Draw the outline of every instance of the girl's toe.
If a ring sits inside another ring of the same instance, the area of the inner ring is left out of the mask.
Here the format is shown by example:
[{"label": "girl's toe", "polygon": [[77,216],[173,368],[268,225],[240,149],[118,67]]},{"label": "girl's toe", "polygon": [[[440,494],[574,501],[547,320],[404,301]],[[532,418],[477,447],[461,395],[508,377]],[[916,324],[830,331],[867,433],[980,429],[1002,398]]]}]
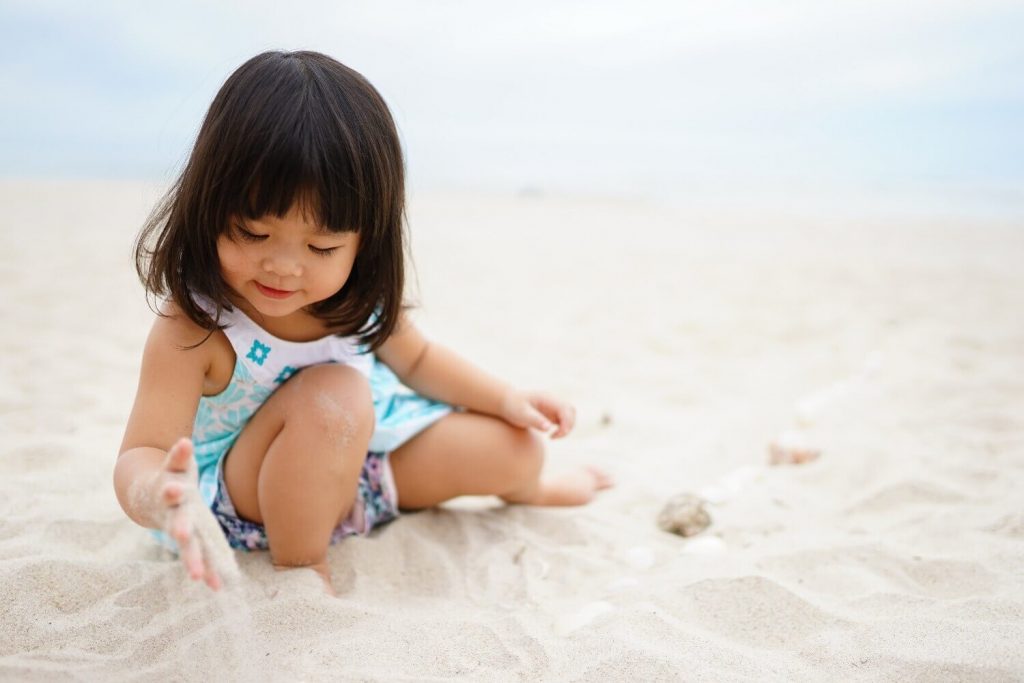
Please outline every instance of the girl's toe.
[{"label": "girl's toe", "polygon": [[614,485],[614,480],[610,473],[602,468],[594,465],[587,465],[586,469],[592,477],[594,481],[594,485],[596,490],[608,488]]}]

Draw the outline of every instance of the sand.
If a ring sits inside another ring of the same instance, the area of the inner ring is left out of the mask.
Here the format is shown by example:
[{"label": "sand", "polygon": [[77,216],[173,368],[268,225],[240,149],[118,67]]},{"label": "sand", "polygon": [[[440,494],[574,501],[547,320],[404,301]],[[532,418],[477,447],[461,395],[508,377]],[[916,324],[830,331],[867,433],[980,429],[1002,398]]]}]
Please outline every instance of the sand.
[{"label": "sand", "polygon": [[[265,554],[236,554],[242,575],[219,595],[194,582],[118,509],[110,477],[137,378],[141,349],[152,318],[130,265],[130,242],[156,194],[141,183],[0,183],[0,430],[0,680],[88,680],[645,680],[1023,680],[1024,665],[1024,225],[967,219],[674,208],[643,202],[541,196],[417,195],[410,204],[421,304],[416,317],[429,333],[513,382],[562,394],[579,406],[579,426],[570,438],[550,444],[549,468],[594,462],[614,472],[619,485],[582,509],[502,507],[493,499],[471,498],[402,518],[365,538],[347,539],[328,554],[338,599],[325,597],[312,571],[274,573]],[[689,540],[660,530],[655,523],[663,502],[682,491],[707,499],[712,526]],[[821,451],[817,461],[769,467],[769,444],[785,433]]]}]

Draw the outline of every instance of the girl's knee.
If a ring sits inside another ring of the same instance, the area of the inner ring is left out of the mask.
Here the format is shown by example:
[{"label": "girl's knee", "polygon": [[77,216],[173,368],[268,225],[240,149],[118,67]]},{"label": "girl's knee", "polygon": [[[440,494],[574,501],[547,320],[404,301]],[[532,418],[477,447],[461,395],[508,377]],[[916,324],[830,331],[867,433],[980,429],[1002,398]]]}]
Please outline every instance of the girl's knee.
[{"label": "girl's knee", "polygon": [[365,435],[367,439],[372,432],[374,421],[373,400],[367,379],[353,368],[343,365],[329,364],[307,368],[291,379],[294,396],[289,409],[289,417],[294,421],[301,421],[306,428],[320,430],[327,436],[356,438]]}]

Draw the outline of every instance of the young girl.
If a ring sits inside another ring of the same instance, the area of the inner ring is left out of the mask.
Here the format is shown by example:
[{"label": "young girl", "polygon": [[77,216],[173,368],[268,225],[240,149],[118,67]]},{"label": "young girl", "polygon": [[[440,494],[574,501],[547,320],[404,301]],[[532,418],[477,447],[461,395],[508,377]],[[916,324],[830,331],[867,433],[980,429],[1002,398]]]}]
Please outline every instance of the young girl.
[{"label": "young girl", "polygon": [[577,506],[611,483],[607,474],[592,466],[553,478],[540,477],[545,448],[537,432],[560,439],[574,428],[574,408],[553,396],[517,390],[486,374],[444,346],[426,339],[404,314],[404,167],[393,119],[379,94],[359,73],[315,52],[268,52],[252,58],[229,77],[213,100],[183,173],[150,218],[136,245],[136,267],[149,293],[164,298],[144,350],[139,387],[113,475],[118,500],[129,517],[143,526],[168,530],[191,577],[218,589],[221,582],[197,540],[192,499],[209,506],[233,548],[269,549],[275,568],[312,567],[331,591],[326,555],[329,544],[349,534],[364,534],[405,511],[426,508],[463,494],[496,494],[509,503]]}]

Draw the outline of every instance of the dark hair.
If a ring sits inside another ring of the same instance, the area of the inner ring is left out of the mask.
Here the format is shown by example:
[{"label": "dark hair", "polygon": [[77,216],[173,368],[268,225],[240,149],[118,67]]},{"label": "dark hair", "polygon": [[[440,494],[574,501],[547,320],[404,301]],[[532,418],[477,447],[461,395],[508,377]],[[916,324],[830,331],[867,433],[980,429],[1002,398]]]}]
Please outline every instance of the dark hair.
[{"label": "dark hair", "polygon": [[[360,74],[322,53],[301,52],[265,52],[248,60],[226,79],[210,106],[184,170],[150,215],[135,243],[136,270],[150,297],[169,295],[190,319],[211,332],[219,328],[219,312],[232,309],[218,263],[217,238],[228,230],[231,216],[254,219],[269,215],[283,217],[296,202],[330,232],[359,232],[361,242],[349,279],[338,293],[309,307],[312,313],[341,335],[359,334],[360,342],[376,350],[394,331],[402,306],[404,279],[404,169],[400,140],[388,108],[377,90]],[[217,305],[217,316],[210,316],[194,297],[203,296]]]}]

